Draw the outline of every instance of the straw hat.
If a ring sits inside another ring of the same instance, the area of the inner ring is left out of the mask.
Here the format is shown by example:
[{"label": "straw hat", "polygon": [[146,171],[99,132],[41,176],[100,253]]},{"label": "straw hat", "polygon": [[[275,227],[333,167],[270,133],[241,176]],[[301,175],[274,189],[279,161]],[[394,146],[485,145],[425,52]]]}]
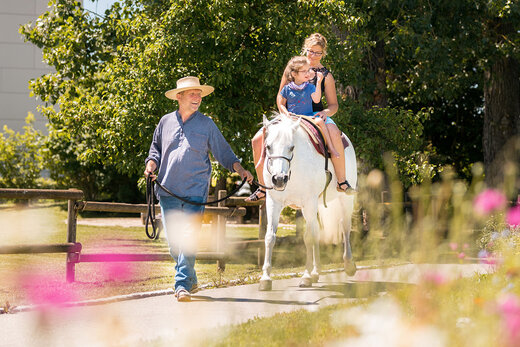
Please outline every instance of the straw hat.
[{"label": "straw hat", "polygon": [[167,91],[165,94],[166,97],[173,100],[176,100],[176,95],[180,92],[187,90],[196,89],[201,90],[202,93],[201,96],[204,97],[210,94],[214,91],[214,87],[207,85],[200,85],[199,79],[197,77],[190,76],[179,79],[176,84],[177,88]]}]

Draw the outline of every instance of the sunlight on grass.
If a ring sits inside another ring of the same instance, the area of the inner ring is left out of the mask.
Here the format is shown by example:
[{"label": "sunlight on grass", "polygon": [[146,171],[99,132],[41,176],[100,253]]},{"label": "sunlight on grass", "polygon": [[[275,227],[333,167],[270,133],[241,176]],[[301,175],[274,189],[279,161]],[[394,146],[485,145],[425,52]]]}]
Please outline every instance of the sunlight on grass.
[{"label": "sunlight on grass", "polygon": [[[438,182],[431,182],[425,172],[422,184],[412,187],[405,193],[391,157],[386,157],[386,172],[376,170],[360,176],[352,236],[352,250],[358,265],[382,266],[406,262],[416,264],[483,264],[494,273],[464,279],[439,270],[442,266],[392,279],[394,285],[387,285],[382,289],[380,279],[372,277],[361,271],[351,280],[356,283],[349,297],[361,303],[329,307],[316,312],[298,311],[264,319],[256,318],[244,324],[231,327],[214,339],[194,342],[206,345],[265,345],[274,346],[297,345],[365,346],[374,345],[374,341],[384,341],[386,346],[520,346],[520,208],[518,204],[518,163],[507,163],[502,186],[491,188],[485,185],[482,165],[474,164],[472,182],[458,180],[447,167]],[[43,297],[52,302],[73,298],[83,299],[171,288],[174,280],[174,262],[94,263],[81,263],[76,266],[76,283],[65,284],[65,254],[49,255],[0,255],[0,303],[9,302],[6,306],[30,303]],[[169,253],[164,234],[159,241],[147,240],[142,227],[99,227],[79,225],[77,235],[85,253]],[[237,250],[227,262],[225,272],[219,272],[214,261],[197,261],[196,268],[200,286],[207,288],[258,282],[261,272],[258,264],[263,252],[261,245]],[[66,212],[54,206],[50,209],[25,211],[3,208],[0,213],[12,230],[25,229],[18,235],[3,236],[2,243],[15,242],[24,243],[31,239],[31,227],[50,227],[32,240],[61,243],[66,232]],[[304,247],[293,225],[282,225],[279,230],[277,243],[273,255],[273,274],[275,279],[298,276],[302,272],[305,259]],[[342,270],[342,245],[324,245],[320,249],[324,270]],[[258,238],[258,226],[229,225],[226,229],[228,241]],[[214,226],[206,224],[202,231],[205,249],[212,250],[215,244]],[[167,340],[159,339],[155,345],[170,345]]]}]

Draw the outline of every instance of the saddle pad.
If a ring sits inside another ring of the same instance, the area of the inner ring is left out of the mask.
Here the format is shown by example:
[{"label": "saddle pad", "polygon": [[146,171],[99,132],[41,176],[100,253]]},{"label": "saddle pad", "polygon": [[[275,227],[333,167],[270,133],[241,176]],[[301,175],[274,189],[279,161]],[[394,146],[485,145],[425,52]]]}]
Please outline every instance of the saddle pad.
[{"label": "saddle pad", "polygon": [[[316,150],[319,154],[324,155],[324,144],[322,140],[325,136],[319,136],[318,131],[319,128],[313,126],[306,121],[302,121],[300,124],[307,133],[312,143]],[[343,132],[341,136],[343,145],[343,149],[349,146],[349,144],[346,136]],[[312,117],[299,116],[306,119],[312,121]],[[320,131],[321,133],[321,128]]]}]

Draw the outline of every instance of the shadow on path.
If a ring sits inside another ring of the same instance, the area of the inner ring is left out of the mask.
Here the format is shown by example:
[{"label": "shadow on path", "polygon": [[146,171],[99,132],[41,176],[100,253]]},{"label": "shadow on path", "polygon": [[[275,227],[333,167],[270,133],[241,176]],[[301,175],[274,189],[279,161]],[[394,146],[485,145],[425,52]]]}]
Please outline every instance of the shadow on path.
[{"label": "shadow on path", "polygon": [[192,301],[222,302],[226,302],[255,303],[282,305],[299,305],[303,306],[314,305],[318,304],[315,302],[304,301],[286,300],[261,299],[244,298],[224,297],[214,297],[198,295],[191,295]]}]

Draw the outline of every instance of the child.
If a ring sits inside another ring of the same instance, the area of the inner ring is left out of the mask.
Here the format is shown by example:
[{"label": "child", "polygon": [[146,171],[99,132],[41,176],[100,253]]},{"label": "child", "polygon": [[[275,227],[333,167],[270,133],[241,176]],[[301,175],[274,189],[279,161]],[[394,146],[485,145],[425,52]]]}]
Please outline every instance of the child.
[{"label": "child", "polygon": [[[338,158],[340,155],[334,146],[325,122],[322,118],[314,116],[312,106],[312,102],[319,103],[321,99],[321,83],[323,79],[323,74],[317,71],[317,81],[316,86],[308,82],[313,76],[313,72],[310,67],[307,57],[303,56],[295,56],[288,63],[284,73],[287,83],[282,89],[277,98],[277,104],[280,111],[287,115],[292,114],[303,115],[313,117],[314,124],[318,125],[324,135],[327,145],[332,156]],[[326,121],[332,121],[329,117]]]}]

